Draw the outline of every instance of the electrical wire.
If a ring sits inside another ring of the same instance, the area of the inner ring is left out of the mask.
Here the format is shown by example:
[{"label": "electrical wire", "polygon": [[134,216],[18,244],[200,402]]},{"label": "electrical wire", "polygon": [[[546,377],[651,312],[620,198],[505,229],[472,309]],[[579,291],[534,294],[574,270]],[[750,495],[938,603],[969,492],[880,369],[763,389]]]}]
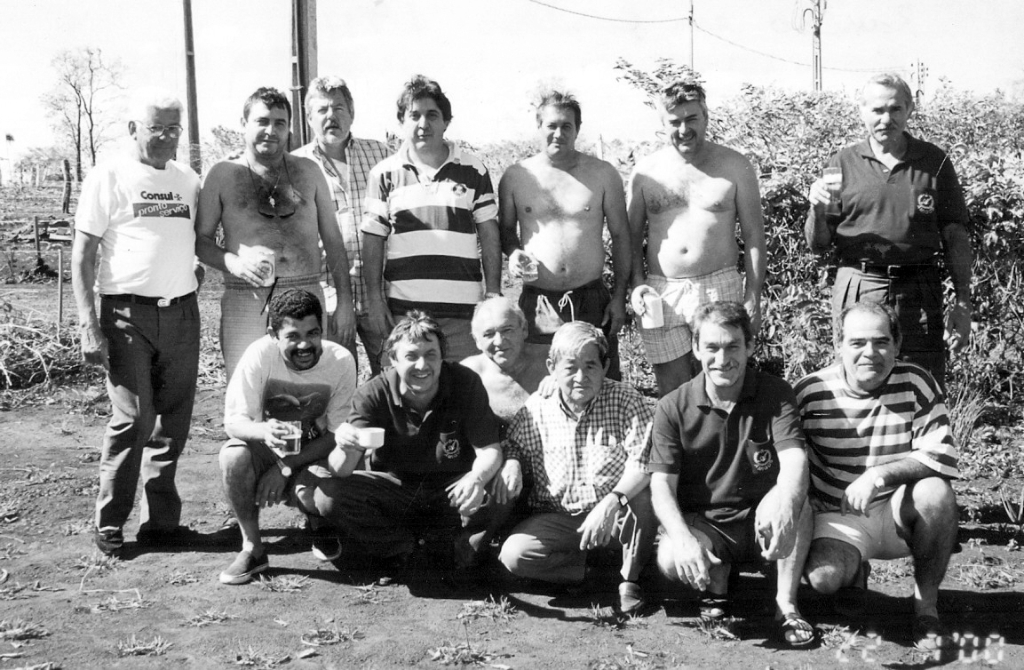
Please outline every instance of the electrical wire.
[{"label": "electrical wire", "polygon": [[[690,17],[683,17],[653,20],[625,19],[594,15],[567,9],[538,0],[527,0],[527,2],[572,15],[609,22],[632,24],[660,24],[678,22],[690,22]],[[810,63],[788,59],[748,47],[706,30],[694,20],[692,26],[704,34],[740,49],[771,59],[803,67],[809,67]],[[847,72],[868,73],[891,71],[902,69],[898,67],[858,68],[847,68],[823,66],[824,70]]]}]

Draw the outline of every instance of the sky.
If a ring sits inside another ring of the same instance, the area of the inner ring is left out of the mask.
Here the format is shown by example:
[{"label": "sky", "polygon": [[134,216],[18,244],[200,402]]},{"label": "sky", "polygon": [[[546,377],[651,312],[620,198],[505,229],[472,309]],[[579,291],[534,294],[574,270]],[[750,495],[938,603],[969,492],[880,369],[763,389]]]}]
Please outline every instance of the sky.
[{"label": "sky", "polygon": [[[543,85],[558,85],[575,93],[583,105],[581,141],[655,139],[658,116],[643,104],[643,95],[616,79],[615,62],[619,57],[646,68],[663,56],[689,65],[691,49],[690,0],[318,0],[318,73],[345,77],[355,97],[355,135],[380,139],[397,128],[395,101],[404,81],[417,72],[438,80],[452,101],[454,117],[447,135],[478,145],[532,137],[535,127],[530,98]],[[874,72],[893,69],[908,78],[912,61],[921,60],[928,69],[925,96],[945,77],[956,87],[985,94],[1000,89],[1024,97],[1024,62],[1019,32],[1024,23],[1024,0],[983,0],[972,4],[951,0],[833,0],[826,4],[822,27],[824,89],[854,91]],[[18,156],[31,147],[54,145],[54,134],[39,98],[56,84],[51,61],[61,50],[93,45],[124,64],[126,89],[157,85],[185,97],[183,3],[171,0],[0,0],[0,133],[13,135],[15,142],[0,149],[0,160]],[[810,25],[799,31],[799,16],[814,0],[693,0],[695,27],[693,33],[694,66],[704,77],[711,107],[737,94],[744,82],[796,91],[812,89]],[[242,103],[260,85],[290,88],[290,0],[192,0],[200,130],[204,136],[216,125],[239,128]],[[123,144],[127,123],[117,126]]]}]

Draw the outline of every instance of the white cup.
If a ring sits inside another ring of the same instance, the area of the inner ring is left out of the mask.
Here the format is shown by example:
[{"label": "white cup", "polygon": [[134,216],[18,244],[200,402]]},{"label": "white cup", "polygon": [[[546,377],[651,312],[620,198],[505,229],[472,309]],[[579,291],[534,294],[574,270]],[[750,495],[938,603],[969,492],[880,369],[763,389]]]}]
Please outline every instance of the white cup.
[{"label": "white cup", "polygon": [[385,429],[376,427],[370,427],[368,428],[362,428],[358,430],[358,443],[361,448],[366,449],[376,449],[382,447],[384,443]]},{"label": "white cup", "polygon": [[538,260],[531,255],[524,253],[525,260],[522,265],[522,280],[525,282],[532,282],[537,280],[539,276]]},{"label": "white cup", "polygon": [[650,329],[660,328],[664,326],[663,302],[661,298],[658,294],[651,292],[644,292],[643,297],[645,309],[641,317],[641,325],[643,328]]}]

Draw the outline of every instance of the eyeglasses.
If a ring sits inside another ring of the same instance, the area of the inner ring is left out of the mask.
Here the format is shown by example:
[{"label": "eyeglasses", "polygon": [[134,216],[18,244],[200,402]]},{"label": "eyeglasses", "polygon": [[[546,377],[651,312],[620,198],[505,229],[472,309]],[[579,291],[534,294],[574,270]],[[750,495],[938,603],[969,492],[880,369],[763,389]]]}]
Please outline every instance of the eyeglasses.
[{"label": "eyeglasses", "polygon": [[295,214],[297,207],[295,202],[291,196],[282,193],[278,187],[271,189],[267,188],[265,184],[261,184],[256,188],[258,203],[258,213],[266,218],[272,218],[277,217],[283,219],[288,218]]},{"label": "eyeglasses", "polygon": [[179,138],[183,131],[183,127],[177,124],[169,125],[156,124],[147,126],[146,127],[149,132],[154,135],[161,136],[165,134],[172,138]]}]

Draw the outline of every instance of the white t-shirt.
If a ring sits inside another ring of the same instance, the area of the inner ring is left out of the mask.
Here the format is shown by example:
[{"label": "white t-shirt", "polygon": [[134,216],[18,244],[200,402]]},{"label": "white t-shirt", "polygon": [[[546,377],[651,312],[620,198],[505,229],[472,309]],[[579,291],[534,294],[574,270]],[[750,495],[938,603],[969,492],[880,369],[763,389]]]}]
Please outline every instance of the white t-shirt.
[{"label": "white t-shirt", "polygon": [[347,417],[357,380],[355,363],[349,351],[334,342],[322,341],[323,355],[313,368],[303,371],[289,369],[277,346],[277,341],[267,334],[249,345],[244,353],[228,385],[225,397],[225,426],[240,420],[260,422],[273,418],[283,421],[302,421],[303,443],[329,431],[334,432]]},{"label": "white t-shirt", "polygon": [[194,272],[195,254],[195,236],[194,227],[200,182],[193,171],[170,160],[163,171],[141,163],[136,158],[125,156],[95,167],[84,180],[75,219],[76,229],[101,238],[97,286],[100,294],[133,294],[151,297],[175,298],[197,290],[197,284]]}]

